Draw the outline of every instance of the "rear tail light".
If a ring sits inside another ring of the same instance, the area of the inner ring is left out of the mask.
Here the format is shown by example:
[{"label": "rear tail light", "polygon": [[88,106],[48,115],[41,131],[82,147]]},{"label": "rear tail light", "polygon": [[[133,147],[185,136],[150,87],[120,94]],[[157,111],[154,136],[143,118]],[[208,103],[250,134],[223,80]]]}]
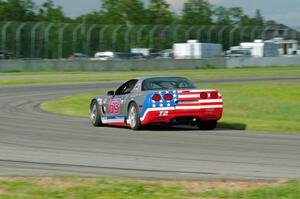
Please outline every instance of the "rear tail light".
[{"label": "rear tail light", "polygon": [[166,94],[165,96],[164,94],[164,99],[168,101],[172,100],[173,98],[174,97],[170,94]]},{"label": "rear tail light", "polygon": [[208,93],[205,92],[201,92],[200,94],[200,98],[203,99],[207,99],[208,97]]},{"label": "rear tail light", "polygon": [[212,92],[210,95],[211,98],[213,99],[217,99],[219,96],[217,92]]},{"label": "rear tail light", "polygon": [[161,100],[162,99],[161,95],[157,94],[156,94],[152,96],[152,100],[156,101],[157,102]]}]

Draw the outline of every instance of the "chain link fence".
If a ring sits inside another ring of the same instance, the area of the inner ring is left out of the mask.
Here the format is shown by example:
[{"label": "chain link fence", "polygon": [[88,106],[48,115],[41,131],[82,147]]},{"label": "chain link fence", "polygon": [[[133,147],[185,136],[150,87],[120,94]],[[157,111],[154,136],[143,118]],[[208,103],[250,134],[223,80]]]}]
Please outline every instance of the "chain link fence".
[{"label": "chain link fence", "polygon": [[225,50],[232,46],[237,45],[241,42],[248,42],[257,39],[270,39],[274,37],[283,37],[285,38],[299,40],[299,32],[293,29],[283,26],[278,25],[262,27],[263,26],[220,26],[216,25],[204,26],[172,25],[134,25],[130,26],[122,25],[111,25],[60,23],[34,22],[0,22],[0,50],[7,50],[13,53],[14,57],[19,58],[45,58],[50,59],[63,58],[67,57],[76,52],[80,52],[93,56],[95,52],[104,51],[129,52],[131,48],[151,48],[161,50],[172,48],[173,44],[179,42],[185,42],[190,39],[195,39],[201,42],[212,43],[222,43]]}]

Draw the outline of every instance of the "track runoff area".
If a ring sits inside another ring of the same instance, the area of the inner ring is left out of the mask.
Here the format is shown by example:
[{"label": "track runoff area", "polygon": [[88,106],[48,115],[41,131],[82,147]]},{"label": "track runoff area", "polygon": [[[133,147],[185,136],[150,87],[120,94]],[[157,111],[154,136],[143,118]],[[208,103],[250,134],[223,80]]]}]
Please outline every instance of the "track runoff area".
[{"label": "track runoff area", "polygon": [[[137,133],[127,128],[114,128],[110,127],[96,128],[92,127],[88,118],[72,117],[48,113],[40,109],[39,105],[47,101],[69,95],[93,92],[100,90],[106,90],[115,86],[119,83],[101,83],[52,84],[1,86],[0,91],[0,118],[0,130],[1,134],[0,149],[0,175],[51,176],[71,175],[76,176],[101,176],[105,175],[114,176],[162,178],[167,179],[222,179],[257,180],[271,180],[284,178],[295,179],[300,176],[300,159],[298,155],[300,148],[299,143],[300,139],[299,135],[293,134],[262,133],[246,131],[217,129],[211,132],[201,131],[187,128],[153,129],[144,130]],[[222,80],[213,80],[219,83]],[[292,81],[297,81],[294,77]]]}]

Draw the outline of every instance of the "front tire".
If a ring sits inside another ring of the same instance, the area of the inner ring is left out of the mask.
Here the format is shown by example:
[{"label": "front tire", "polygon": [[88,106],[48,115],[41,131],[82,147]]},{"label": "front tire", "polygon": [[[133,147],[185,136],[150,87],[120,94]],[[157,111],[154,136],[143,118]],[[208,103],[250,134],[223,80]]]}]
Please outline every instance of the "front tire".
[{"label": "front tire", "polygon": [[213,120],[209,121],[200,121],[199,125],[198,123],[198,128],[201,130],[214,130],[217,126],[217,122],[216,120]]},{"label": "front tire", "polygon": [[89,117],[93,125],[93,126],[98,127],[103,126],[103,124],[101,118],[101,112],[100,107],[97,101],[95,100],[93,100],[90,106]]},{"label": "front tire", "polygon": [[131,129],[136,130],[141,130],[143,126],[141,125],[139,115],[139,110],[137,104],[133,102],[133,103],[130,104],[128,111],[128,116],[129,122]]}]

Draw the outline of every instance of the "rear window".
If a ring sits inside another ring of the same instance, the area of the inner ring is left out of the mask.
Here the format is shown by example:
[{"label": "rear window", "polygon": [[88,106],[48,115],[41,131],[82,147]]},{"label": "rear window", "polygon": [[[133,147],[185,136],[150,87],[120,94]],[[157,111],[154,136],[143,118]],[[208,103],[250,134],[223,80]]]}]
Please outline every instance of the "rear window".
[{"label": "rear window", "polygon": [[143,91],[154,90],[164,90],[183,89],[191,89],[196,88],[193,82],[185,78],[177,77],[159,77],[157,78],[150,78],[143,81],[142,88]]}]

